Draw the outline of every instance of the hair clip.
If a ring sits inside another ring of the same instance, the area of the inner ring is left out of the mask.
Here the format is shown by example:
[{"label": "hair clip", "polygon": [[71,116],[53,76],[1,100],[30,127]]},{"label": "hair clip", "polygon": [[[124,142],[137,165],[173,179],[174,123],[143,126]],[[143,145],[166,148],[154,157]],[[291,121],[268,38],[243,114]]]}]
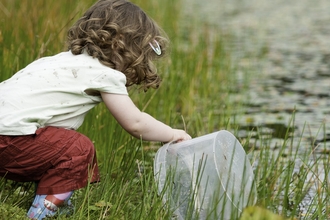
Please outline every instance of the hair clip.
[{"label": "hair clip", "polygon": [[157,41],[155,39],[154,41],[156,45],[156,47],[153,46],[151,42],[149,42],[149,44],[153,50],[157,55],[161,55],[162,51],[161,53],[161,49]]}]

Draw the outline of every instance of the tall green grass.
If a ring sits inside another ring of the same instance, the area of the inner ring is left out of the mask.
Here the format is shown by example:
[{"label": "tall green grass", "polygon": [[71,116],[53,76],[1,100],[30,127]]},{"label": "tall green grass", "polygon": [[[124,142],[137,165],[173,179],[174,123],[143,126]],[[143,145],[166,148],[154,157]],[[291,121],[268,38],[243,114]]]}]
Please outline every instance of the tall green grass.
[{"label": "tall green grass", "polygon": [[[130,91],[130,95],[138,107],[173,127],[184,128],[194,137],[222,129],[238,129],[229,119],[238,112],[239,104],[233,104],[230,95],[235,89],[235,73],[228,52],[223,48],[226,40],[216,28],[200,22],[197,18],[183,16],[181,12],[181,1],[135,0],[133,2],[140,6],[163,27],[171,40],[171,55],[157,64],[164,81],[158,90],[150,90],[146,94],[133,87]],[[76,207],[74,215],[70,217],[57,217],[61,219],[171,219],[171,213],[168,206],[164,206],[162,199],[158,194],[152,170],[154,154],[161,145],[157,143],[146,142],[130,137],[115,121],[102,103],[88,114],[83,125],[79,131],[87,135],[95,144],[102,178],[101,183],[87,186],[74,194],[73,201]],[[55,54],[66,49],[65,40],[66,31],[73,23],[94,1],[90,0],[59,0],[55,1],[35,0],[31,1],[11,0],[1,0],[0,5],[0,64],[1,68],[0,81],[4,80],[37,58]],[[242,140],[251,158],[251,163],[256,163],[255,178],[258,191],[258,205],[287,217],[298,216],[299,204],[312,183],[308,183],[308,172],[316,170],[317,162],[310,163],[309,157],[313,151],[312,147],[305,156],[299,156],[302,164],[298,171],[294,169],[295,165],[293,161],[298,155],[292,143],[288,153],[287,146],[291,144],[289,135],[277,154],[267,147],[269,140],[259,140],[264,148],[257,151],[248,144],[249,140]],[[33,197],[33,185],[17,183],[0,179],[0,219],[23,219]],[[309,215],[300,217],[304,219],[326,219],[329,215],[327,174],[325,179],[318,182],[319,188]],[[328,170],[328,161],[324,159],[323,166]]]}]

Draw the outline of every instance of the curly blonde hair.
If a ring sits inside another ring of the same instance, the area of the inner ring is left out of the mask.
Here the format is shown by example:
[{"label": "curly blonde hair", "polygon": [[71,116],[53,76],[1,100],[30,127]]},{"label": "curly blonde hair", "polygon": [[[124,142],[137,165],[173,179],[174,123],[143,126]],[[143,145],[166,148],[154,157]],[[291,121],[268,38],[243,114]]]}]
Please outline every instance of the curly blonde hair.
[{"label": "curly blonde hair", "polygon": [[[149,88],[158,88],[161,80],[152,61],[164,55],[168,46],[168,39],[162,29],[150,18],[146,15],[144,11],[134,4],[125,0],[99,0],[85,12],[85,14],[68,30],[68,48],[73,54],[77,55],[86,51],[89,55],[99,59],[102,64],[117,70],[125,74],[127,81],[126,86],[139,85],[146,91]],[[155,40],[158,42],[162,52],[161,56],[157,55],[150,46],[149,43]]]}]

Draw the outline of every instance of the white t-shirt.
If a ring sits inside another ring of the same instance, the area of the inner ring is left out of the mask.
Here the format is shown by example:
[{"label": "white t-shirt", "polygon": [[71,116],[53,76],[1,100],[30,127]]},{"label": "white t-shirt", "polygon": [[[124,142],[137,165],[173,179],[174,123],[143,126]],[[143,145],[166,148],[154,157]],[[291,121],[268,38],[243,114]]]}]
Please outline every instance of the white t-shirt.
[{"label": "white t-shirt", "polygon": [[100,63],[98,59],[95,59],[87,54],[74,55],[69,51],[49,57],[42,58],[37,60],[18,72],[9,79],[0,83],[0,134],[5,135],[21,135],[34,134],[37,129],[41,127],[50,126],[61,127],[69,129],[77,129],[83,122],[86,113],[96,105],[103,101],[99,92],[103,92],[127,95],[126,82],[126,78],[124,74],[108,67]]}]

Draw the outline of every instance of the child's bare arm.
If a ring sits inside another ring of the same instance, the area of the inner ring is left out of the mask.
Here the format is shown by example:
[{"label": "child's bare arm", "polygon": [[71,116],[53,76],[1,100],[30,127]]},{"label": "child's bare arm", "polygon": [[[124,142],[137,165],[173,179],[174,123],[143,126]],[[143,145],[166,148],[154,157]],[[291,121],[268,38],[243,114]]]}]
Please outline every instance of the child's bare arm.
[{"label": "child's bare arm", "polygon": [[129,96],[125,95],[112,94],[106,93],[101,93],[104,102],[111,113],[122,127],[129,133],[133,136],[139,138],[141,137],[143,140],[154,141],[168,142],[173,141],[181,141],[191,139],[191,137],[183,130],[173,129],[167,125],[157,120],[148,114],[140,111],[135,105],[132,101]]}]

